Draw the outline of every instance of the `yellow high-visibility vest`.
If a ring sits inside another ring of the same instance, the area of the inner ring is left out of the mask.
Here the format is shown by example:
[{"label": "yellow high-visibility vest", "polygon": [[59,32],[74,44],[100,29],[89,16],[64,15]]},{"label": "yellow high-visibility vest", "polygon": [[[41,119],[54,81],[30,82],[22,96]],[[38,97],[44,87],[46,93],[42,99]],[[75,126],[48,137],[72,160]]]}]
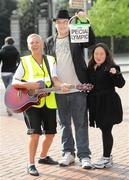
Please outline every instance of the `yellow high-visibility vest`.
[{"label": "yellow high-visibility vest", "polygon": [[[28,82],[33,82],[44,81],[44,82],[48,88],[49,87],[51,86],[51,82],[49,74],[46,66],[44,61],[43,59],[42,66],[41,68],[39,64],[38,64],[32,56],[33,55],[31,55],[27,56],[21,57],[22,64],[24,69],[24,77],[23,75],[22,80],[24,80]],[[34,107],[40,108],[44,106],[45,104],[48,108],[52,109],[56,109],[57,107],[55,98],[55,94],[54,93],[50,93],[50,95],[45,97],[42,97],[40,100],[40,104],[38,105],[34,105]],[[51,68],[55,62],[55,60],[53,56],[47,56],[48,63],[50,67],[51,70]]]}]

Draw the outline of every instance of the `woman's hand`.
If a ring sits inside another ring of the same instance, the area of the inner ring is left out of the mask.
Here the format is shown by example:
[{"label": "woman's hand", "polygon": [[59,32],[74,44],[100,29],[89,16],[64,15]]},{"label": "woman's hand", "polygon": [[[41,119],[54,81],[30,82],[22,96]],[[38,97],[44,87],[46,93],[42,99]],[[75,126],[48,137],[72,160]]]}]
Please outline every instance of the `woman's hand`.
[{"label": "woman's hand", "polygon": [[116,74],[117,70],[115,68],[111,68],[109,72],[113,74]]},{"label": "woman's hand", "polygon": [[30,89],[33,90],[41,88],[40,87],[40,83],[38,82],[27,82],[26,84],[26,88],[30,90]]},{"label": "woman's hand", "polygon": [[36,82],[24,82],[17,80],[16,80],[11,84],[16,88],[23,89],[34,90],[39,89],[41,85],[40,84],[42,83]]}]

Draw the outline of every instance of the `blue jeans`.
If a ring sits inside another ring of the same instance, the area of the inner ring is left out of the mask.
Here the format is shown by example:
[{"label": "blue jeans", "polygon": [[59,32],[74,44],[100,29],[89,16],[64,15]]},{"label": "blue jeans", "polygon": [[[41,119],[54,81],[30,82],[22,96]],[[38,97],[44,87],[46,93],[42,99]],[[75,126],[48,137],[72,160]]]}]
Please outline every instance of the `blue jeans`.
[{"label": "blue jeans", "polygon": [[10,83],[11,84],[13,76],[13,73],[8,74],[10,75],[2,75],[1,73],[1,77],[5,87],[6,89]]},{"label": "blue jeans", "polygon": [[85,158],[86,157],[90,157],[91,152],[90,151],[89,147],[88,128],[87,108],[87,97],[86,93],[78,92],[74,93],[64,94],[56,94],[56,97],[59,115],[59,122],[61,127],[62,135],[62,149],[63,153],[68,152],[74,153],[75,151],[75,142],[73,136],[71,124],[71,120],[73,120],[73,122],[75,129],[75,135],[77,150],[77,155],[79,159]]}]

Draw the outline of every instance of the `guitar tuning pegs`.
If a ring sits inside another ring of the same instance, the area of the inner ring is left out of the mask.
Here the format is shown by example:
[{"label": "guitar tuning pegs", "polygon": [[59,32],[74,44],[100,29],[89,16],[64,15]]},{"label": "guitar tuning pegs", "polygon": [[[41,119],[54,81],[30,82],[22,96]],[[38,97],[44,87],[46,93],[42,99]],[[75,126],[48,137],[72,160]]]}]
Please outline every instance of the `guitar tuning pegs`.
[{"label": "guitar tuning pegs", "polygon": [[93,85],[90,83],[82,83],[84,84],[79,84],[76,86],[78,90],[86,92],[90,92],[93,88]]},{"label": "guitar tuning pegs", "polygon": [[79,90],[82,91],[83,89],[83,84],[79,84],[75,87]]}]

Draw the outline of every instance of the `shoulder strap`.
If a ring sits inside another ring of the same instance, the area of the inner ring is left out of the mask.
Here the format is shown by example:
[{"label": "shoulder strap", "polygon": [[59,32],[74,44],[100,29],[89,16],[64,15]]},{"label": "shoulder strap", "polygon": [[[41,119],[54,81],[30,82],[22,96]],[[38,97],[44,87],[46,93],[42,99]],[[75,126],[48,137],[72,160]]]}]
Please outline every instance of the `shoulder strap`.
[{"label": "shoulder strap", "polygon": [[47,58],[47,56],[45,55],[43,55],[43,58],[48,71],[50,77],[51,83],[51,87],[53,84],[53,83],[50,70],[49,64]]}]

